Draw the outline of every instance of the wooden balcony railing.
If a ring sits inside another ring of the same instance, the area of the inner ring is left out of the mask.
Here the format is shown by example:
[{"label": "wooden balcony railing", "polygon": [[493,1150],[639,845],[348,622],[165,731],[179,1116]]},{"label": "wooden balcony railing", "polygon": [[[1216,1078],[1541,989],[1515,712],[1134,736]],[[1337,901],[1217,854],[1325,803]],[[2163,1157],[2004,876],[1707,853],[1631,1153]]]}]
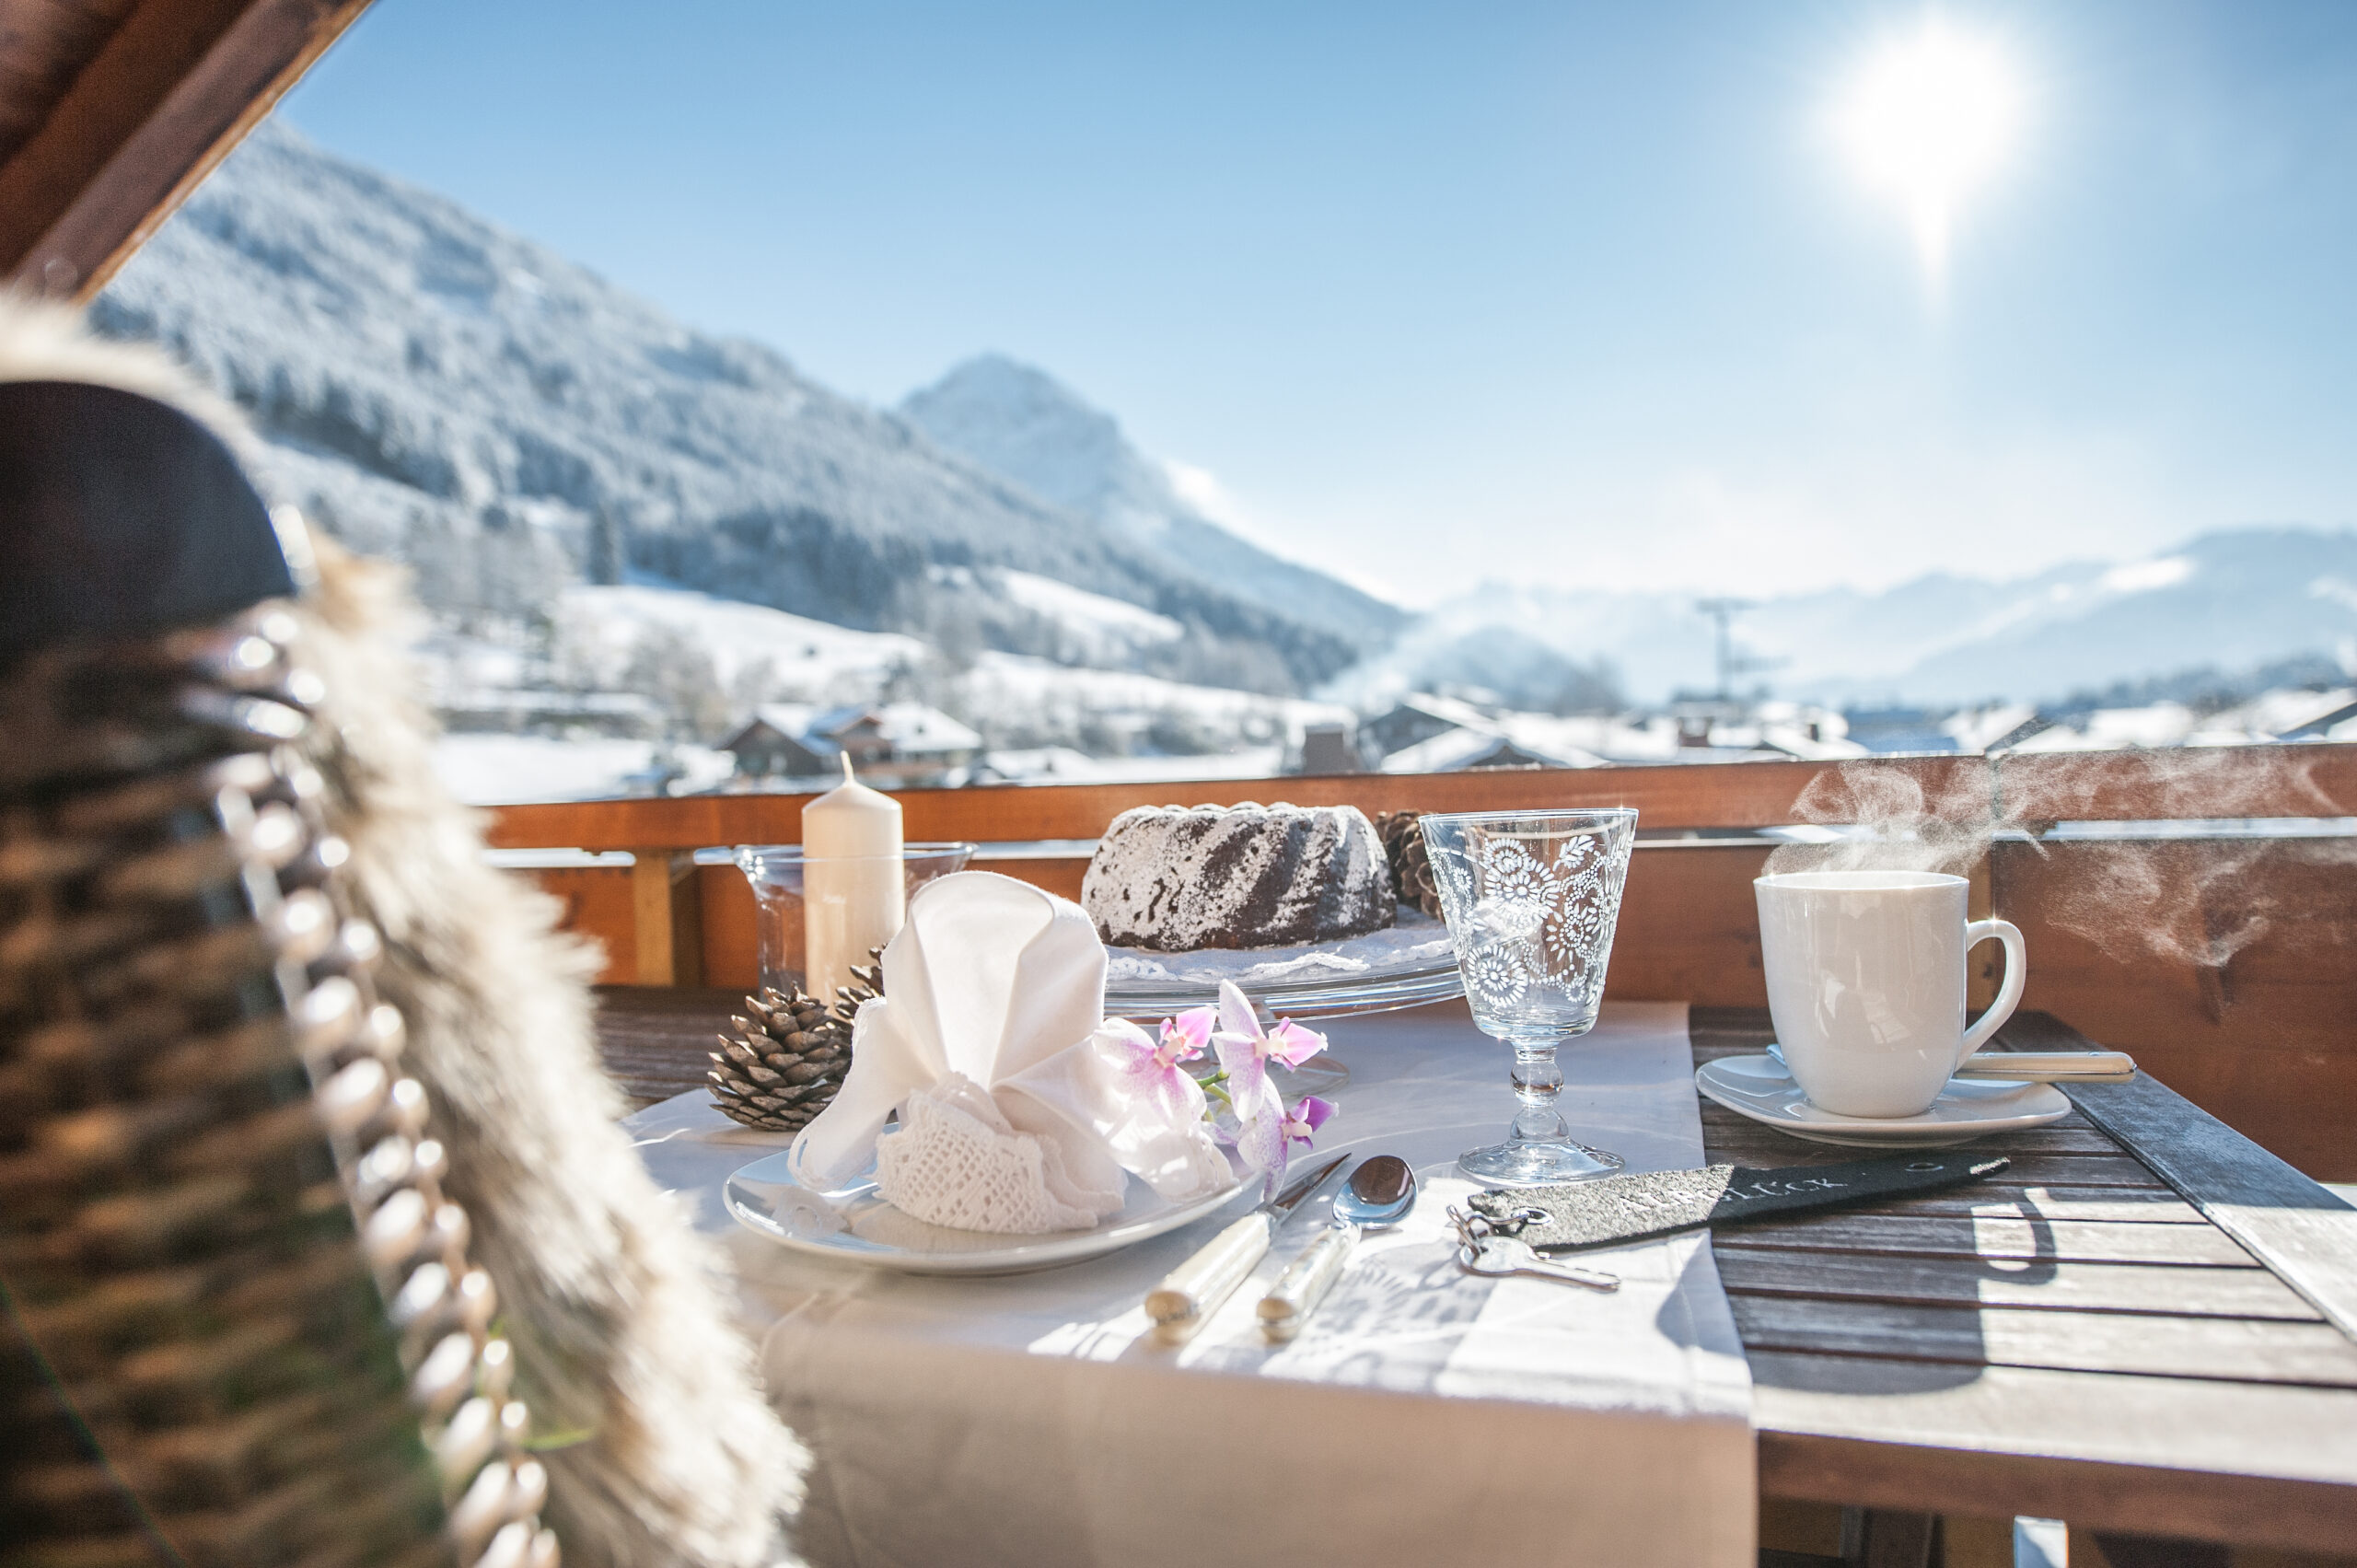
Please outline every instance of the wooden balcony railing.
[{"label": "wooden balcony railing", "polygon": [[[1804,822],[1852,825],[1918,812],[1956,839],[1977,903],[2023,926],[2031,956],[2026,1006],[2052,1012],[2090,1036],[2134,1052],[2164,1081],[2315,1176],[2357,1179],[2350,1109],[2357,1100],[2357,747],[2292,745],[2177,751],[1885,759],[1839,764],[1789,762],[921,791],[901,794],[911,840],[974,840],[984,846],[980,865],[1076,898],[1089,843],[1120,810],[1144,804],[1273,800],[1426,810],[1591,805],[1635,805],[1643,832],[1611,961],[1611,995],[1764,1005],[1751,883],[1778,842],[1761,831]],[[505,807],[495,813],[490,840],[500,850],[586,851],[612,862],[538,867],[529,874],[565,902],[568,926],[604,944],[609,982],[749,987],[756,976],[752,900],[741,877],[727,865],[696,865],[694,851],[741,843],[797,842],[803,796],[743,795]],[[1997,949],[1980,949],[1976,991],[1993,994]]]}]

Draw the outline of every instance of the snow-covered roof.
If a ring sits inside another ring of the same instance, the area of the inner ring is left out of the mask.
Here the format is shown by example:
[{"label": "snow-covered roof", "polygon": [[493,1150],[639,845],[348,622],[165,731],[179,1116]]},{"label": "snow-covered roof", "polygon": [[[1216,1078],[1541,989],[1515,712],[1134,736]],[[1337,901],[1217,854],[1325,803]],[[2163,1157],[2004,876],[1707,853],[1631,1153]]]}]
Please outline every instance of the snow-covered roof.
[{"label": "snow-covered roof", "polygon": [[1424,692],[1409,692],[1399,699],[1396,706],[1410,709],[1465,728],[1494,734],[1498,731],[1495,720],[1481,709],[1457,699]]},{"label": "snow-covered roof", "polygon": [[2136,708],[2099,709],[2087,714],[2078,726],[2060,723],[2025,738],[2011,749],[2017,752],[2029,753],[2163,748],[2182,744],[2196,726],[2192,713],[2181,704],[2166,702]]},{"label": "snow-covered roof", "polygon": [[2211,732],[2236,732],[2252,737],[2304,738],[2324,732],[2351,714],[2346,711],[2357,698],[2357,691],[2343,687],[2324,691],[2293,688],[2276,688],[2202,721],[2201,730]]},{"label": "snow-covered roof", "polygon": [[819,758],[830,758],[841,749],[840,737],[864,721],[874,721],[877,736],[899,755],[909,756],[979,749],[982,739],[975,730],[931,705],[908,702],[880,704],[848,704],[824,709],[800,704],[761,704],[755,707],[749,721],[727,744],[735,747],[757,723],[795,740]]},{"label": "snow-covered roof", "polygon": [[899,754],[914,754],[979,749],[982,739],[975,730],[936,708],[917,703],[887,703],[876,710],[879,717],[879,732]]},{"label": "snow-covered roof", "polygon": [[1532,761],[1557,767],[1587,767],[1603,765],[1604,759],[1578,749],[1542,751],[1491,732],[1460,726],[1442,733],[1387,756],[1380,764],[1383,772],[1394,773],[1444,772],[1495,763],[1512,766]]},{"label": "snow-covered roof", "polygon": [[2027,703],[2009,703],[1960,711],[1941,723],[1938,729],[1954,740],[1961,752],[1984,752],[2014,733],[2037,715],[2035,707]]},{"label": "snow-covered roof", "polygon": [[765,703],[754,706],[748,724],[759,722],[783,736],[799,738],[810,731],[818,710],[810,704]]},{"label": "snow-covered roof", "polygon": [[1759,728],[1759,745],[1798,759],[1809,761],[1832,761],[1863,757],[1872,754],[1867,747],[1841,737],[1823,734],[1811,738],[1806,723],[1764,723]]},{"label": "snow-covered roof", "polygon": [[839,705],[816,712],[807,721],[803,733],[809,736],[829,738],[838,738],[845,732],[877,714],[877,708],[865,703]]}]

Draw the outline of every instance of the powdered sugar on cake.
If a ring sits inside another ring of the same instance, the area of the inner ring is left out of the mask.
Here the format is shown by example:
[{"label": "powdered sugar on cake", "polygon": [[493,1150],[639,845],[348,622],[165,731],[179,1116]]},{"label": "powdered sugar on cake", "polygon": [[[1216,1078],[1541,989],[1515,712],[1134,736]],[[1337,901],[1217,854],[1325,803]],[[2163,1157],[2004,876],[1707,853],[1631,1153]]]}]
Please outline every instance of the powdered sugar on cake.
[{"label": "powdered sugar on cake", "polygon": [[1270,806],[1138,807],[1116,817],[1100,841],[1084,881],[1082,901],[1105,943],[1160,951],[1271,947],[1344,938],[1387,927],[1397,910],[1387,860],[1373,824],[1354,807],[1299,807],[1282,802]]}]

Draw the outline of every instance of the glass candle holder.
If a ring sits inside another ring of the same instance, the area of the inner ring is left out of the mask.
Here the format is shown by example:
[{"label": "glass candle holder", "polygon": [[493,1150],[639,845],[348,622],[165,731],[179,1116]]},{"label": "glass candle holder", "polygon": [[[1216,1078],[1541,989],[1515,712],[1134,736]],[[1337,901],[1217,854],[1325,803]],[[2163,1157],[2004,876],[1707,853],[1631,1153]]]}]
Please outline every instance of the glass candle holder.
[{"label": "glass candle holder", "polygon": [[1541,1185],[1596,1179],[1621,1168],[1620,1157],[1573,1140],[1556,1105],[1563,1079],[1557,1049],[1592,1028],[1596,1017],[1635,830],[1635,809],[1607,808],[1423,815],[1420,821],[1475,1023],[1483,1032],[1512,1046],[1513,1084],[1521,1105],[1507,1141],[1461,1155],[1457,1166],[1469,1178],[1499,1186]]},{"label": "glass candle holder", "polygon": [[[801,845],[740,845],[735,849],[735,862],[749,882],[756,904],[760,974],[762,986],[782,991],[807,986],[807,957],[810,912],[805,900],[805,856]],[[911,895],[924,883],[963,868],[978,846],[970,842],[926,842],[907,845],[900,855],[906,894]]]}]

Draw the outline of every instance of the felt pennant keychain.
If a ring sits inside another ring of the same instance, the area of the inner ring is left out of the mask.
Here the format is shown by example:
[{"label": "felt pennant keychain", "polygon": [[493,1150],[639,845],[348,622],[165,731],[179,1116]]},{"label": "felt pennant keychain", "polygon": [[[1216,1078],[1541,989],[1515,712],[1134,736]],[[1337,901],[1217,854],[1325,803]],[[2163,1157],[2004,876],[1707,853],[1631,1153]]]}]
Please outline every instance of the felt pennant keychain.
[{"label": "felt pennant keychain", "polygon": [[1718,1165],[1699,1168],[1623,1175],[1576,1184],[1479,1192],[1468,1203],[1495,1234],[1510,1236],[1542,1252],[1631,1241],[1686,1229],[1921,1194],[1981,1179],[2008,1167],[2007,1157],[1927,1152],[1860,1161],[1770,1169]]}]

